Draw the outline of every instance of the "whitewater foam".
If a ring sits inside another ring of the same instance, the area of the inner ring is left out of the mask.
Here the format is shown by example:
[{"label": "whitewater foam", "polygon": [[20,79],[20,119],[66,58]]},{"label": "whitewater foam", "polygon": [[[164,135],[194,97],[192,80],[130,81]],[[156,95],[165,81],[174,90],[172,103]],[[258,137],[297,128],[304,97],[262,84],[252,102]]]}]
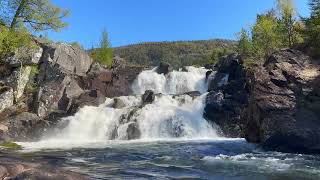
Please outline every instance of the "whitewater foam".
[{"label": "whitewater foam", "polygon": [[[107,98],[106,102],[98,107],[87,106],[82,108],[73,116],[64,118],[61,122],[67,122],[67,125],[63,128],[44,135],[40,142],[32,143],[19,143],[22,145],[30,148],[34,147],[51,149],[56,148],[91,147],[104,147],[110,144],[110,140],[115,141],[128,140],[130,135],[129,126],[133,124],[139,129],[139,141],[158,140],[170,140],[179,139],[183,140],[196,139],[215,139],[219,138],[214,128],[203,117],[203,112],[207,86],[205,80],[205,75],[207,70],[201,68],[187,67],[187,72],[178,71],[174,71],[165,76],[162,74],[158,74],[153,70],[143,71],[138,77],[133,84],[133,91],[138,95],[118,97],[126,106],[120,109],[113,108],[114,103],[114,99]],[[154,102],[149,104],[143,104],[141,101],[141,94],[146,90],[151,90],[162,94],[156,96]],[[198,97],[192,97],[188,95],[170,95],[173,94],[180,94],[189,91],[199,91],[205,93]]]},{"label": "whitewater foam", "polygon": [[157,73],[156,68],[151,70],[144,71],[138,75],[137,79],[133,82],[132,88],[135,94],[143,94],[147,90],[151,90],[156,93],[169,94],[181,94],[187,92],[194,91],[198,91],[201,93],[205,93],[207,90],[207,84],[205,80],[207,70],[203,68],[198,68],[190,66],[185,68],[185,71],[173,71],[166,75]]}]

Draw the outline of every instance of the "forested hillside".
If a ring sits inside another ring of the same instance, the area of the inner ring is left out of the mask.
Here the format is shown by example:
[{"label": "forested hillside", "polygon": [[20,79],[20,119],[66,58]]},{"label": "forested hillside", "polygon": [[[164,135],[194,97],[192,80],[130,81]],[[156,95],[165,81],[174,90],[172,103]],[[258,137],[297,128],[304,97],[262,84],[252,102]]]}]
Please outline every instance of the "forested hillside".
[{"label": "forested hillside", "polygon": [[132,64],[147,65],[157,65],[161,62],[167,62],[176,68],[188,65],[203,65],[215,61],[217,57],[231,52],[235,50],[236,42],[234,41],[217,39],[215,40],[187,41],[165,42],[157,42],[143,43],[139,44],[120,47],[114,49],[114,54],[119,56],[123,58],[128,62]]}]

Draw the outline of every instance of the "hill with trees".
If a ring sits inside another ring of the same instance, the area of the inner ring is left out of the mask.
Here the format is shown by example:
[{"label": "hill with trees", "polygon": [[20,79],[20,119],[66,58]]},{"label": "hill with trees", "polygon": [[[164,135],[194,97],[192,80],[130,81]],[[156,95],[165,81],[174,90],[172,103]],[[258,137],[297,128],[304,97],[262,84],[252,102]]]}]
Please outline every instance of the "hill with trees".
[{"label": "hill with trees", "polygon": [[183,66],[194,65],[202,65],[215,62],[222,56],[235,51],[236,41],[228,40],[217,39],[213,40],[186,41],[166,42],[151,42],[125,46],[114,48],[114,54],[123,58],[129,63],[133,64],[142,65],[150,65],[155,66],[162,62],[166,62],[170,63],[173,67],[178,68]]}]

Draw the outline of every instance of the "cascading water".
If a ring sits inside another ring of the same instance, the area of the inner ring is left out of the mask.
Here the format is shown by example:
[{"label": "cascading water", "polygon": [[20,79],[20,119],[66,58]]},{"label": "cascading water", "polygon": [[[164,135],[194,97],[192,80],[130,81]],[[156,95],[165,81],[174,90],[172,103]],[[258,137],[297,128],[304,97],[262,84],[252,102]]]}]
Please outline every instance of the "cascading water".
[{"label": "cascading water", "polygon": [[[64,119],[68,123],[65,128],[46,134],[39,143],[37,141],[37,148],[53,148],[90,147],[103,146],[110,140],[114,140],[118,141],[131,139],[148,140],[157,140],[161,139],[165,140],[172,139],[199,139],[218,138],[215,129],[203,118],[204,100],[206,95],[207,85],[205,80],[206,70],[201,68],[187,67],[185,71],[173,71],[166,75],[156,73],[155,69],[141,72],[135,81],[132,86],[135,96],[126,96],[117,98],[117,101],[121,101],[123,105],[121,108],[115,108],[115,99],[107,99],[106,102],[98,107],[83,107],[75,115]],[[154,101],[149,104],[144,104],[141,99],[141,96],[146,90],[151,90],[157,93]],[[198,91],[203,94],[198,97],[193,97],[183,94],[191,91]],[[27,147],[30,143],[21,143]]]}]

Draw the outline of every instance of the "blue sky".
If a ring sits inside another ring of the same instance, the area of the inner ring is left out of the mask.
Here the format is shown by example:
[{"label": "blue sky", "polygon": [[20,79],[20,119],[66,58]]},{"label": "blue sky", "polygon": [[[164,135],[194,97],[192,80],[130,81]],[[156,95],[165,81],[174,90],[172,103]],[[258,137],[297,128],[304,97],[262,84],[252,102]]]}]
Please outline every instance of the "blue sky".
[{"label": "blue sky", "polygon": [[[78,42],[87,48],[91,47],[98,44],[101,31],[104,27],[108,30],[112,46],[116,47],[118,46],[142,42],[159,41],[190,40],[198,40],[220,38],[235,39],[238,31],[243,27],[250,27],[254,22],[257,14],[265,11],[275,6],[275,0],[89,0],[53,0],[53,4],[69,9],[71,13],[69,17],[65,19],[69,24],[69,27],[58,33],[52,32],[48,33],[49,37],[57,41]],[[309,13],[307,4],[307,0],[295,0],[295,4],[300,15],[305,16]]]}]

